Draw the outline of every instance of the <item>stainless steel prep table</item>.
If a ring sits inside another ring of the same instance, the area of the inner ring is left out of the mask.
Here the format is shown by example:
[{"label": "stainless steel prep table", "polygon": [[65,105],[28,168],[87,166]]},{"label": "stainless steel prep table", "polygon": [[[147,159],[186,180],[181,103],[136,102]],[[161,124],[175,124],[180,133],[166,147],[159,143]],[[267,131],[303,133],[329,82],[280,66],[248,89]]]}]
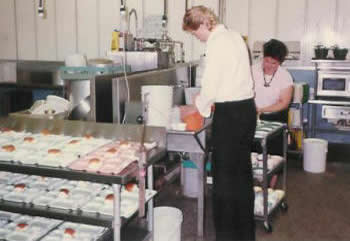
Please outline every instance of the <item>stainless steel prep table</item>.
[{"label": "stainless steel prep table", "polygon": [[[59,168],[36,165],[26,165],[16,162],[0,161],[0,170],[21,173],[44,176],[65,178],[75,180],[82,180],[95,182],[112,184],[115,196],[114,203],[114,220],[109,220],[100,215],[93,216],[89,215],[82,215],[78,213],[64,212],[53,212],[49,210],[37,209],[27,206],[21,204],[17,205],[10,202],[2,202],[0,207],[9,211],[32,213],[39,215],[68,219],[78,222],[82,221],[92,223],[100,221],[103,223],[113,221],[114,233],[114,240],[119,241],[121,237],[122,220],[120,216],[120,198],[121,184],[125,184],[134,178],[137,171],[137,165],[130,166],[117,175],[104,175],[89,173],[82,171],[74,171],[67,168]],[[25,131],[37,133],[44,129],[48,130],[53,134],[61,134],[73,136],[83,136],[87,134],[97,137],[101,137],[121,140],[140,141],[141,139],[143,126],[138,125],[127,125],[109,124],[89,122],[58,120],[37,119],[27,118],[9,117],[0,120],[0,127],[6,127],[18,131]],[[148,175],[147,180],[149,189],[153,189],[153,164],[166,154],[166,133],[165,128],[151,127],[146,127],[145,142],[157,142],[158,146],[149,152],[146,161]],[[148,231],[141,240],[148,238],[153,241],[153,200],[148,201]]]},{"label": "stainless steel prep table", "polygon": [[[170,151],[181,152],[185,152],[189,153],[190,158],[196,165],[198,169],[198,182],[197,205],[197,237],[203,237],[204,231],[204,188],[205,180],[204,171],[205,165],[206,147],[206,143],[207,131],[211,125],[210,121],[197,131],[183,131],[167,130],[167,150]],[[181,187],[183,188],[184,183],[183,182],[183,168],[181,163]]]}]

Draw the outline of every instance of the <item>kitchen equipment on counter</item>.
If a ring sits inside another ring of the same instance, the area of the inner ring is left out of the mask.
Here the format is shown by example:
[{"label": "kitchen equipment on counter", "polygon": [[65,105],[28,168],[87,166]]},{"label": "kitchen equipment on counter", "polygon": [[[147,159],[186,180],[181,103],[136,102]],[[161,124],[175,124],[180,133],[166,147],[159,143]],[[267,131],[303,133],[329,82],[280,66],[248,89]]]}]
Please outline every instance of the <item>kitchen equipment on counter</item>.
[{"label": "kitchen equipment on counter", "polygon": [[349,129],[350,129],[350,79],[350,61],[338,60],[313,60],[316,68],[315,91],[315,100],[310,100],[308,101],[311,111],[309,118],[309,131],[308,136],[314,138],[321,138],[326,140],[331,143],[336,143],[341,144],[350,143]]},{"label": "kitchen equipment on counter", "polygon": [[327,99],[350,100],[350,61],[330,60],[314,60],[316,67],[317,74],[316,85],[316,99]]}]

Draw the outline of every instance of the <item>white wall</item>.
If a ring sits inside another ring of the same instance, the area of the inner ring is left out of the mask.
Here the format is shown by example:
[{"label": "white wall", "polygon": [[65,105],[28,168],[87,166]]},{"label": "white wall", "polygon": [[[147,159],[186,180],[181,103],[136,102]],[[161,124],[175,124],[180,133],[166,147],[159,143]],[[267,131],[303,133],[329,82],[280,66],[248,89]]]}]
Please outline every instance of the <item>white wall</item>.
[{"label": "white wall", "polygon": [[[68,55],[77,52],[85,53],[88,58],[102,57],[110,47],[111,31],[120,28],[120,0],[45,0],[46,18],[40,18],[37,14],[38,0],[31,1],[25,0],[0,0],[0,59],[62,60]],[[318,43],[329,45],[337,44],[350,48],[350,0],[345,0],[226,0],[225,25],[238,31],[243,35],[247,35],[250,47],[255,40],[267,40],[271,38],[277,38],[283,41],[300,40],[302,45],[302,63],[308,65],[313,55],[313,46]],[[168,0],[169,34],[174,40],[184,41],[186,60],[198,59],[204,51],[204,45],[181,29],[182,18],[185,11],[185,0]],[[164,0],[124,0],[129,10],[133,8],[137,9],[139,29],[142,29],[143,20],[145,16],[163,14]],[[188,6],[203,4],[210,7],[218,14],[218,0],[188,0]],[[132,18],[130,25],[131,29],[135,36],[135,22]]]}]

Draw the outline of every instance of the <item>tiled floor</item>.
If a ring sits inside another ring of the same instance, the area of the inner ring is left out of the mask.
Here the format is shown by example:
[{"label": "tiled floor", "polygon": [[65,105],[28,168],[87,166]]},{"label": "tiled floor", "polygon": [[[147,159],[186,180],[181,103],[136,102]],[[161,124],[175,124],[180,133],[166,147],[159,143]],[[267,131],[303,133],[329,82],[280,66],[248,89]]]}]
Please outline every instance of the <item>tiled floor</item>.
[{"label": "tiled floor", "polygon": [[[256,239],[259,241],[267,241],[296,240],[300,241],[307,240],[327,241],[332,240],[350,240],[350,162],[347,157],[350,157],[347,152],[340,155],[335,150],[335,154],[328,155],[327,168],[326,172],[321,174],[313,174],[304,171],[302,167],[302,160],[297,158],[289,158],[288,165],[287,190],[287,201],[289,208],[285,213],[278,210],[271,219],[273,229],[273,233],[265,233],[262,222],[256,221]],[[155,206],[171,206],[176,207],[182,210],[184,216],[184,220],[182,226],[182,241],[193,241],[197,240],[196,233],[196,199],[185,198],[180,194],[178,182],[175,182],[166,186],[156,199]],[[212,219],[210,191],[206,197],[205,224],[205,241],[215,241],[215,236]]]}]

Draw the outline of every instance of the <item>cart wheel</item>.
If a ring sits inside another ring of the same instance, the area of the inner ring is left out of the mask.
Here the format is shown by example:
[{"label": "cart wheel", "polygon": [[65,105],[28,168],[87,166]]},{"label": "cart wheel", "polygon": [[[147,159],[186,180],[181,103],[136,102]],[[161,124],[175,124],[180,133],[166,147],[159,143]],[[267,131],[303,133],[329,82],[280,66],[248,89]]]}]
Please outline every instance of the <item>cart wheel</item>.
[{"label": "cart wheel", "polygon": [[281,205],[281,210],[285,212],[288,210],[288,204],[286,202],[282,202]]},{"label": "cart wheel", "polygon": [[272,228],[271,224],[267,221],[264,221],[264,226],[265,230],[267,233],[271,233],[272,232]]}]

